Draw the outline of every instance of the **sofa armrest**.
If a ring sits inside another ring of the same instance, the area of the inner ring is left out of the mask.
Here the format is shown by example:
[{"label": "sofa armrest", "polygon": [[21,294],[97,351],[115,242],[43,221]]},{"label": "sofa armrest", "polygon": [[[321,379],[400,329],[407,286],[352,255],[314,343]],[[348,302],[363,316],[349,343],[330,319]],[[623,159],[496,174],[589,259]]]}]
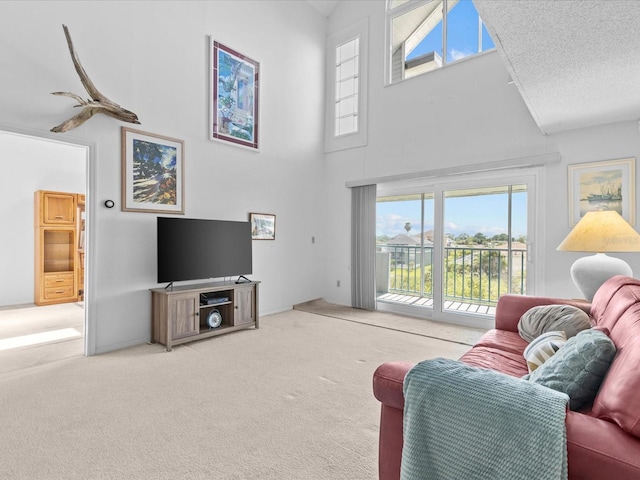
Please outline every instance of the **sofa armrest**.
[{"label": "sofa armrest", "polygon": [[514,332],[518,332],[517,325],[522,315],[528,310],[536,306],[558,304],[565,304],[574,306],[581,309],[589,315],[591,304],[587,301],[523,295],[506,294],[500,297],[496,308],[495,321],[495,328],[499,330],[505,330]]},{"label": "sofa armrest", "polygon": [[412,362],[395,362],[385,363],[379,366],[374,373],[373,378],[373,388],[374,396],[383,404],[403,411],[404,407],[403,382],[407,373],[414,365]]}]

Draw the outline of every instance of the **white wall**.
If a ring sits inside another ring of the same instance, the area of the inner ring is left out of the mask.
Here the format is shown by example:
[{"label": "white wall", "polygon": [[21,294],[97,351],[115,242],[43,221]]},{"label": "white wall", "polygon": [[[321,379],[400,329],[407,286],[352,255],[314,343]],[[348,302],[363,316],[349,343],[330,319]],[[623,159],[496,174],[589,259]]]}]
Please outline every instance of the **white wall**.
[{"label": "white wall", "polygon": [[[349,210],[350,196],[344,182],[392,175],[559,152],[562,158],[561,163],[546,167],[544,197],[544,244],[543,273],[537,293],[565,297],[581,297],[580,293],[570,280],[569,267],[582,254],[554,251],[569,231],[567,197],[567,164],[639,156],[640,152],[640,135],[636,122],[611,125],[547,136],[540,133],[515,86],[507,84],[508,75],[496,51],[385,88],[383,79],[384,61],[385,1],[342,1],[330,18],[328,32],[335,32],[365,17],[369,16],[369,144],[362,148],[327,154],[326,199],[327,211],[332,213],[325,217],[325,232],[331,232],[325,254],[327,280],[324,295],[328,301],[350,304]],[[636,272],[640,275],[640,255],[620,254]],[[343,280],[341,289],[335,286],[337,278]]]},{"label": "white wall", "polygon": [[[640,135],[634,122],[546,136],[541,135],[495,52],[389,87],[383,87],[384,1],[340,1],[328,24],[331,33],[369,16],[369,146],[323,155],[324,76],[326,20],[302,1],[118,2],[0,1],[0,70],[2,74],[0,124],[43,133],[75,113],[72,100],[48,94],[60,90],[85,95],[69,56],[61,26],[67,24],[84,67],[98,88],[111,99],[138,114],[144,131],[180,138],[186,141],[186,217],[244,220],[251,211],[277,214],[276,242],[254,242],[254,279],[261,280],[260,308],[263,314],[288,309],[295,303],[319,297],[343,304],[350,304],[350,195],[346,181],[555,152],[562,154],[562,164],[546,167],[544,276],[540,294],[579,297],[568,276],[569,265],[580,255],[554,251],[567,232],[566,164],[635,156],[640,153]],[[77,138],[95,145],[92,169],[95,186],[89,193],[93,210],[94,268],[89,277],[95,327],[93,349],[98,353],[147,341],[150,337],[150,288],[155,287],[155,215],[120,211],[120,125],[116,120],[99,115],[60,138]],[[261,62],[261,152],[257,153],[208,140],[208,34]],[[638,255],[625,255],[634,270],[640,272]],[[109,210],[101,205],[108,198],[116,199],[117,207]]]},{"label": "white wall", "polygon": [[[107,2],[9,1],[0,3],[0,70],[3,78],[0,93],[0,124],[44,132],[75,114],[72,99],[52,96],[49,91],[70,91],[86,97],[72,64],[61,27],[66,24],[85,70],[102,94],[139,115],[142,130],[185,140],[186,217],[246,220],[251,211],[277,214],[276,241],[254,242],[254,279],[261,281],[260,306],[262,315],[290,308],[295,303],[318,297],[323,280],[319,272],[321,263],[320,242],[311,244],[311,236],[323,237],[318,219],[323,210],[322,197],[324,58],[326,20],[304,2],[256,1]],[[155,287],[155,214],[120,211],[120,122],[99,114],[81,126],[63,135],[95,143],[94,190],[89,192],[94,209],[93,222],[94,269],[89,272],[95,343],[91,348],[98,353],[150,340],[150,289]],[[261,149],[259,153],[207,140],[209,65],[208,35],[261,62]],[[108,198],[116,199],[116,208],[108,210],[101,204]]]},{"label": "white wall", "polygon": [[27,304],[34,302],[34,192],[38,190],[48,190],[79,193],[85,193],[86,177],[86,154],[84,149],[56,142],[39,140],[28,136],[8,134],[0,132],[0,149],[4,163],[5,173],[0,190],[0,216],[3,225],[0,243],[0,306]]}]

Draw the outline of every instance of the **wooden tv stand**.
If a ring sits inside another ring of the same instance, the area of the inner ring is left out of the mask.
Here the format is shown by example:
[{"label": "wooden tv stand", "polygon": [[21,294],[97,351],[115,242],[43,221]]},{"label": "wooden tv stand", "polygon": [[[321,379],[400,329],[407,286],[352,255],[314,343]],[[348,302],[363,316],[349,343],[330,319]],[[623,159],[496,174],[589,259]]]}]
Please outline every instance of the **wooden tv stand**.
[{"label": "wooden tv stand", "polygon": [[[169,352],[176,345],[252,327],[259,328],[258,299],[258,286],[260,282],[251,281],[243,283],[225,282],[207,283],[151,289],[152,297],[152,342],[165,344]],[[210,328],[207,323],[207,317],[214,308],[222,315],[222,324],[216,328]],[[204,296],[216,299],[213,303],[207,304]]]}]

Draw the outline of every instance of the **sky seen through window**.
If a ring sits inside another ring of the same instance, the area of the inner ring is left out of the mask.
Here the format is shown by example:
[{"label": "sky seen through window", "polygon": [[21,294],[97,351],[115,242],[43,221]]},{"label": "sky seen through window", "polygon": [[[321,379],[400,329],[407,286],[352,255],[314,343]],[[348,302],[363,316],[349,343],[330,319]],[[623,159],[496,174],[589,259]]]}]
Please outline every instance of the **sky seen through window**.
[{"label": "sky seen through window", "polygon": [[[446,62],[448,63],[490,49],[495,46],[484,25],[482,25],[482,45],[480,49],[478,43],[478,14],[471,0],[460,0],[454,7],[449,10],[447,20],[448,37]],[[442,21],[440,21],[415,49],[407,55],[407,61],[434,51],[440,54],[442,50]]]}]

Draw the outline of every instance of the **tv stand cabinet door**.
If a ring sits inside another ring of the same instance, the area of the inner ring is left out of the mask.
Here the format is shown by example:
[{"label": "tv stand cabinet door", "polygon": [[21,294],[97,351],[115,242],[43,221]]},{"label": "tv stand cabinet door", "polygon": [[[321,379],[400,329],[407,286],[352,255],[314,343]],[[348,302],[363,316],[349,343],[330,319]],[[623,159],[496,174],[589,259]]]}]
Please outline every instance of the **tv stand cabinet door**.
[{"label": "tv stand cabinet door", "polygon": [[236,287],[234,290],[234,325],[239,325],[256,321],[255,316],[255,286],[249,286],[245,287]]},{"label": "tv stand cabinet door", "polygon": [[197,335],[199,332],[199,294],[179,294],[177,295],[172,295],[169,301],[169,315],[171,327],[171,339],[178,339],[190,336]]}]

